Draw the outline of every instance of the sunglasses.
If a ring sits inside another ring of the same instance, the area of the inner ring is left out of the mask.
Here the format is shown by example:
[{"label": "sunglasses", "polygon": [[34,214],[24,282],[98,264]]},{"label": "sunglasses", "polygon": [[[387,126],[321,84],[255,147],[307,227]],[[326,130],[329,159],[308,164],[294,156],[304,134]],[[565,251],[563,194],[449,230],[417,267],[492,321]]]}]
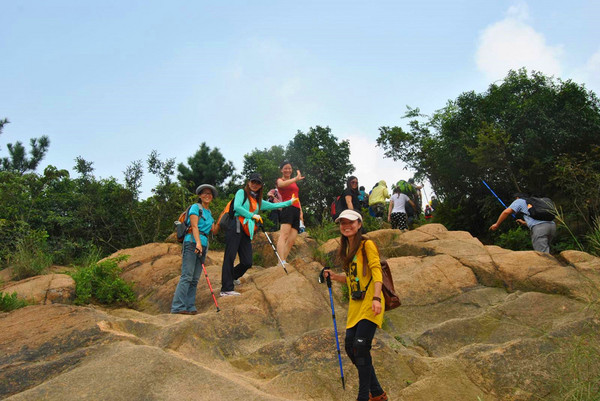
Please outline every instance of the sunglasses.
[{"label": "sunglasses", "polygon": [[262,182],[257,180],[251,180],[250,182],[253,184],[258,185],[262,185]]}]

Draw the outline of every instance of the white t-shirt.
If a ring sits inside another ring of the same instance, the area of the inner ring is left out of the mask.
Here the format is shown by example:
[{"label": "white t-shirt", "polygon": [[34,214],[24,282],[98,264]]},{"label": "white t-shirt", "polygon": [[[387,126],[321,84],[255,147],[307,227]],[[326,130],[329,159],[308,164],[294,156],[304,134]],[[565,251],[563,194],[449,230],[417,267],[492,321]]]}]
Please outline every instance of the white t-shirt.
[{"label": "white t-shirt", "polygon": [[401,194],[393,194],[391,197],[391,202],[393,202],[393,207],[391,213],[406,213],[405,204],[409,201],[409,197],[405,194],[403,193],[399,193]]}]

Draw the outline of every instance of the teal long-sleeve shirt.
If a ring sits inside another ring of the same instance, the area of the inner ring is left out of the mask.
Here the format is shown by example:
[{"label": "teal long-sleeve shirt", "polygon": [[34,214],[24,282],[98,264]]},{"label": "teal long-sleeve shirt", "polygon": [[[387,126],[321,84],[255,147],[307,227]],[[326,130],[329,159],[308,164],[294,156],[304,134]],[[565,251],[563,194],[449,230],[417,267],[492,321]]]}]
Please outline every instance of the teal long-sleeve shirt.
[{"label": "teal long-sleeve shirt", "polygon": [[244,224],[248,224],[249,231],[251,240],[253,237],[255,226],[254,219],[251,218],[262,210],[271,210],[286,207],[292,205],[292,201],[290,200],[284,202],[274,203],[262,200],[260,208],[257,208],[254,212],[250,212],[250,201],[248,200],[244,201],[244,189],[239,189],[236,193],[233,204],[234,210],[234,215],[244,217]]}]

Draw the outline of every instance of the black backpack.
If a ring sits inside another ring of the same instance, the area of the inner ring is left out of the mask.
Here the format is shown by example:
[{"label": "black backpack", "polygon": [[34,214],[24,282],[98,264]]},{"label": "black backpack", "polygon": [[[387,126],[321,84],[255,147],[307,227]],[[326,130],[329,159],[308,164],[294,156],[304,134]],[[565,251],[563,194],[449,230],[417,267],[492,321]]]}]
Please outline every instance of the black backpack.
[{"label": "black backpack", "polygon": [[543,198],[531,197],[525,199],[530,217],[536,220],[545,221],[553,221],[556,216],[557,211],[556,207],[554,203],[550,198],[545,197]]}]

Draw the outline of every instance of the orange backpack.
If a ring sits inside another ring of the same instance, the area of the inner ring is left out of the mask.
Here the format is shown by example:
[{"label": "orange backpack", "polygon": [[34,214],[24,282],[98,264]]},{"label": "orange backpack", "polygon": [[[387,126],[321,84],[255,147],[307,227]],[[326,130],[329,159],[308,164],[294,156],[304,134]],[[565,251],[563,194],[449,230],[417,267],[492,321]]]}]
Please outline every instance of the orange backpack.
[{"label": "orange backpack", "polygon": [[[234,198],[227,203],[227,204],[221,213],[217,221],[220,230],[226,231],[227,230],[231,220],[234,218],[234,213],[233,204]],[[244,199],[242,205],[248,198],[250,202],[250,212],[254,212],[258,208],[258,204],[256,200],[252,197],[249,198],[244,190]],[[240,223],[243,228],[245,233],[250,236],[248,224],[244,224],[244,217],[238,216]]]}]

